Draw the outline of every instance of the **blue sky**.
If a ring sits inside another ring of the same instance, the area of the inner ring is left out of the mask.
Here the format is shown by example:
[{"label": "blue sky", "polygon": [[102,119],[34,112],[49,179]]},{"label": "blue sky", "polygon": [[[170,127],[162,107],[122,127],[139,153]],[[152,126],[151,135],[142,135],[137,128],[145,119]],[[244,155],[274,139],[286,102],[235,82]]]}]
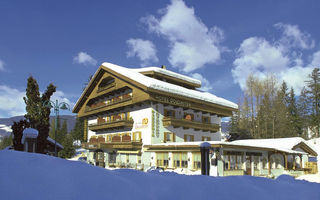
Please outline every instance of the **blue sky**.
[{"label": "blue sky", "polygon": [[135,68],[145,66],[157,66],[166,65],[169,70],[185,74],[203,80],[203,89],[237,103],[241,95],[246,77],[252,73],[262,78],[271,73],[275,73],[280,80],[284,80],[299,93],[306,77],[315,66],[320,66],[320,56],[319,1],[227,1],[198,1],[194,0],[150,1],[146,0],[92,1],[26,1],[2,0],[0,4],[0,117],[7,117],[24,114],[24,104],[22,98],[25,92],[27,78],[31,75],[37,79],[42,92],[50,82],[56,84],[58,92],[53,97],[74,105],[81,94],[83,85],[96,70],[102,62],[109,62],[123,66]]}]

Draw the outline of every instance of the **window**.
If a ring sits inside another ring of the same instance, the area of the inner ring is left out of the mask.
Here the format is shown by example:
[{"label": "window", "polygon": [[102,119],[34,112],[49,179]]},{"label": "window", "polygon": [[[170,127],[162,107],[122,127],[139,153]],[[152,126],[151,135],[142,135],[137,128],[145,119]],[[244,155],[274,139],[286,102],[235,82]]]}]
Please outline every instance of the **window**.
[{"label": "window", "polygon": [[203,136],[202,137],[202,141],[211,141],[211,137]]},{"label": "window", "polygon": [[157,162],[157,166],[162,167],[163,167],[167,168],[169,164],[168,153],[158,153],[156,154]]},{"label": "window", "polygon": [[196,169],[196,170],[201,168],[201,154],[199,153],[193,153],[193,168]]},{"label": "window", "polygon": [[112,136],[111,135],[107,135],[107,142],[111,142],[112,140]]},{"label": "window", "polygon": [[194,135],[190,135],[186,134],[184,136],[184,141],[186,142],[190,141],[194,141]]},{"label": "window", "polygon": [[236,170],[243,169],[243,156],[241,152],[225,152],[224,155],[224,169],[227,170]]},{"label": "window", "polygon": [[140,141],[141,139],[141,132],[139,131],[135,132],[133,134],[133,141]]},{"label": "window", "polygon": [[107,87],[112,83],[115,81],[112,77],[106,77],[108,78],[104,78],[101,82],[98,87],[99,89],[103,89]]},{"label": "window", "polygon": [[236,160],[236,169],[243,169],[243,159],[242,161],[243,156],[241,155],[237,155]]},{"label": "window", "polygon": [[164,142],[175,142],[175,134],[170,132],[164,132]]},{"label": "window", "polygon": [[141,154],[137,155],[137,163],[140,164],[141,164]]},{"label": "window", "polygon": [[263,157],[262,160],[262,166],[264,169],[268,169],[268,161],[266,157]]},{"label": "window", "polygon": [[210,117],[206,116],[203,116],[202,118],[202,122],[205,123],[210,123]]},{"label": "window", "polygon": [[109,157],[108,155],[109,159],[109,163],[111,164],[116,163],[116,153],[113,152],[109,153]]},{"label": "window", "polygon": [[255,170],[261,168],[259,167],[260,157],[258,156],[253,156],[253,160],[254,168]]},{"label": "window", "polygon": [[167,117],[173,117],[174,119],[175,115],[175,111],[174,110],[170,110],[164,109],[164,116]]},{"label": "window", "polygon": [[186,113],[184,113],[184,119],[189,121],[193,121],[194,119],[194,114]]},{"label": "window", "polygon": [[188,160],[187,153],[173,153],[174,167],[177,168],[187,168],[188,166]]}]

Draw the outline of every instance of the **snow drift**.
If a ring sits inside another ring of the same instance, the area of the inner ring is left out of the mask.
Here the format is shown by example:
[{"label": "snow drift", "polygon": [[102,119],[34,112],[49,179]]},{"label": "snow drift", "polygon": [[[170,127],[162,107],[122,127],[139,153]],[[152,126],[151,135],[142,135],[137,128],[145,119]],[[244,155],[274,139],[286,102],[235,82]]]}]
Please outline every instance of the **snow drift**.
[{"label": "snow drift", "polygon": [[1,200],[10,199],[107,199],[175,199],[256,199],[265,200],[276,199],[289,200],[300,199],[320,199],[320,184],[297,180],[288,176],[281,176],[275,180],[270,179],[246,176],[230,177],[210,177],[197,175],[191,176],[165,172],[156,172],[147,173],[139,171],[126,169],[116,170],[109,170],[89,165],[83,162],[71,161],[39,154],[2,150],[0,153],[0,196]]}]

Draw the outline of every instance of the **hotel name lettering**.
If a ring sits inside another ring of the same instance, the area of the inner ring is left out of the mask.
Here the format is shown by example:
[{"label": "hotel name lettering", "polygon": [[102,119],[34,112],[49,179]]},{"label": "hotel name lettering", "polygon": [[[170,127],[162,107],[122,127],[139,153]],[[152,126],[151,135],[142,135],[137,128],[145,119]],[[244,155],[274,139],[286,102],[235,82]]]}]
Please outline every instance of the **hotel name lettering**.
[{"label": "hotel name lettering", "polygon": [[183,107],[190,107],[191,105],[192,104],[186,101],[179,100],[171,97],[161,96],[159,95],[155,95],[154,98],[159,101],[166,103],[175,105]]}]

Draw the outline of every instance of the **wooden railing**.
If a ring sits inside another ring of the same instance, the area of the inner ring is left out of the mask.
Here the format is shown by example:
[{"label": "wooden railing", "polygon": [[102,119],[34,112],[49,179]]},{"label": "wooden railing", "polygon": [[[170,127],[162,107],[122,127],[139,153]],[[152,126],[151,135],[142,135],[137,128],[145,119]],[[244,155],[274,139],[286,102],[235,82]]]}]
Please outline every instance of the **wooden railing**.
[{"label": "wooden railing", "polygon": [[109,102],[110,103],[103,102],[99,102],[94,104],[90,106],[86,106],[85,111],[85,112],[89,112],[95,110],[100,109],[104,107],[113,105],[124,102],[131,100],[132,100],[132,96],[128,95],[122,95],[122,98],[114,98],[114,100]]},{"label": "wooden railing", "polygon": [[184,119],[180,119],[169,117],[164,117],[162,121],[163,122],[163,126],[166,127],[170,126],[170,125],[174,127],[193,128],[193,129],[198,130],[207,131],[216,132],[219,130],[220,126],[217,124],[210,124],[202,122],[193,121]]},{"label": "wooden railing", "polygon": [[95,131],[104,129],[107,130],[118,128],[122,128],[120,127],[132,129],[134,121],[130,119],[129,120],[125,119],[123,120],[118,120],[106,122],[102,123],[92,124],[88,126],[91,131]]}]

